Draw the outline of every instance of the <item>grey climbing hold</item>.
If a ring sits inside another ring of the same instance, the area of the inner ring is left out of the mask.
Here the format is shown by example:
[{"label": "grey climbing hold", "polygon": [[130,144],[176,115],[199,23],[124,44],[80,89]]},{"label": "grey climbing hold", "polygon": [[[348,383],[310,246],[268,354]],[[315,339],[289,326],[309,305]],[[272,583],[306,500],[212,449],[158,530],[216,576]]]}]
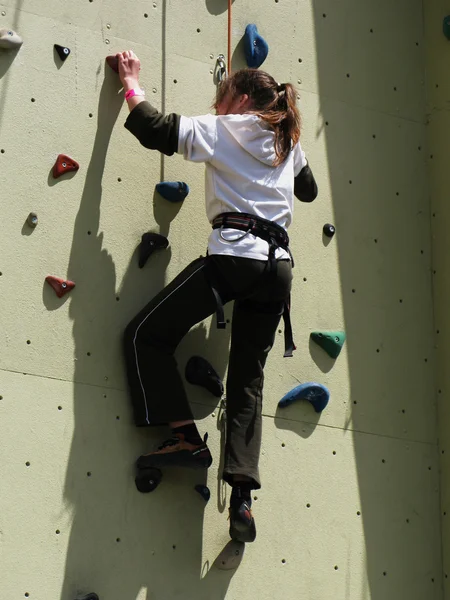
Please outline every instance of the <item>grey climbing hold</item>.
[{"label": "grey climbing hold", "polygon": [[329,356],[336,359],[339,355],[346,339],[346,334],[342,331],[316,331],[311,333],[311,339],[321,347]]},{"label": "grey climbing hold", "polygon": [[170,182],[167,181],[156,184],[156,191],[165,199],[173,203],[182,202],[186,198],[189,193],[189,186],[184,182]]},{"label": "grey climbing hold", "polygon": [[262,37],[258,32],[257,26],[254,24],[249,24],[246,28],[244,38],[244,48],[247,65],[251,68],[259,68],[267,58],[269,49],[267,42]]},{"label": "grey climbing hold", "polygon": [[36,213],[32,212],[28,215],[27,219],[27,223],[30,227],[35,228],[38,224],[38,218]]},{"label": "grey climbing hold", "polygon": [[195,486],[195,490],[202,496],[206,503],[209,501],[210,497],[210,491],[208,487],[204,485],[200,484],[199,484]]},{"label": "grey climbing hold", "polygon": [[328,404],[330,396],[328,389],[319,383],[310,382],[296,386],[281,399],[278,404],[278,408],[284,408],[298,400],[306,400],[310,402],[314,408],[314,410],[318,413],[322,412]]},{"label": "grey climbing hold", "polygon": [[1,28],[0,31],[0,48],[7,49],[17,49],[21,47],[23,43],[22,39],[17,33],[10,29]]},{"label": "grey climbing hold", "polygon": [[67,47],[62,46],[54,43],[54,47],[60,58],[60,59],[64,62],[70,54],[70,49]]}]

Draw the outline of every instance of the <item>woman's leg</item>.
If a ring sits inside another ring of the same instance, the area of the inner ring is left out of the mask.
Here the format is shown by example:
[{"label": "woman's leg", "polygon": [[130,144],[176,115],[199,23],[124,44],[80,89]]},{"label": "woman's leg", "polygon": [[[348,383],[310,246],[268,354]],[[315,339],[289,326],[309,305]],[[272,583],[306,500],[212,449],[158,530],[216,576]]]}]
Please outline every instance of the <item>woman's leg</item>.
[{"label": "woman's leg", "polygon": [[127,373],[136,426],[160,425],[178,421],[191,421],[192,414],[181,376],[178,371],[174,353],[180,341],[192,326],[215,312],[215,299],[205,275],[206,258],[200,258],[189,265],[144,308],[127,326],[124,338],[124,345]]},{"label": "woman's leg", "polygon": [[268,279],[266,285],[254,294],[252,298],[235,302],[233,317],[232,335],[227,384],[227,436],[223,477],[233,488],[230,501],[230,536],[235,540],[243,542],[252,542],[256,537],[256,528],[251,509],[251,490],[261,488],[258,465],[260,452],[262,427],[262,394],[264,379],[264,369],[267,357],[273,345],[277,328],[284,309],[284,299],[289,296],[292,276],[290,262],[279,261],[276,278]]},{"label": "woman's leg", "polygon": [[227,434],[223,479],[232,485],[235,480],[246,480],[251,482],[251,489],[259,489],[261,486],[258,467],[261,443],[262,423],[261,415],[262,409],[262,395],[264,379],[264,368],[267,357],[272,347],[283,309],[283,302],[278,301],[271,303],[259,304],[253,301],[236,301],[233,314],[231,349],[230,352],[226,396]]}]

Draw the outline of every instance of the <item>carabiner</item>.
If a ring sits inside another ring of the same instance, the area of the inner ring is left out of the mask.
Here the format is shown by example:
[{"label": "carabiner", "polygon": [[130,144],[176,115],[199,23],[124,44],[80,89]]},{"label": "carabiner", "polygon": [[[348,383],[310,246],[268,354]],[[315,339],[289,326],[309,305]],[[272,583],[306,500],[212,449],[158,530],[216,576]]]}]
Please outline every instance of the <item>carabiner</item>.
[{"label": "carabiner", "polygon": [[216,62],[216,74],[217,80],[219,84],[223,82],[223,80],[227,78],[228,76],[227,68],[226,64],[225,57],[222,53],[217,57]]}]

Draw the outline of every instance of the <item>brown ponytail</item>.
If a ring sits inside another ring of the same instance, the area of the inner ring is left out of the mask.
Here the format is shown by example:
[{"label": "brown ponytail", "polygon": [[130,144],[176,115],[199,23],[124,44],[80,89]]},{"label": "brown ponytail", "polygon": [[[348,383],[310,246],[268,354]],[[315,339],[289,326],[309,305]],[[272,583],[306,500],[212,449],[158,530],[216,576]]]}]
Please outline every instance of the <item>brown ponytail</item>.
[{"label": "brown ponytail", "polygon": [[214,105],[215,109],[225,96],[230,94],[232,98],[236,95],[247,94],[252,101],[252,110],[247,111],[251,114],[256,114],[270,126],[275,131],[275,150],[276,158],[273,166],[278,166],[284,162],[293,147],[299,141],[301,121],[299,112],[296,104],[297,94],[294,86],[289,83],[279,84],[266,72],[255,69],[243,69],[236,72],[222,82],[218,90]]}]

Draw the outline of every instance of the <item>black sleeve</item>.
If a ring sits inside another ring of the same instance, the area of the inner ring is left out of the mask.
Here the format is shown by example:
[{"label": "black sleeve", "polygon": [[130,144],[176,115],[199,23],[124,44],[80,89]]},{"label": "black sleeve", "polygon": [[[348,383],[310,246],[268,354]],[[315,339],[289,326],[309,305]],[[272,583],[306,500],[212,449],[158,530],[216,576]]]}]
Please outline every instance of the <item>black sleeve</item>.
[{"label": "black sleeve", "polygon": [[294,179],[294,193],[297,198],[303,202],[312,202],[316,198],[318,194],[318,190],[317,185],[312,172],[308,164],[301,171]]},{"label": "black sleeve", "polygon": [[125,123],[125,128],[129,130],[139,141],[144,147],[157,150],[168,156],[172,156],[178,150],[178,143],[180,120],[180,116],[174,113],[164,116],[147,101],[143,101],[136,106],[130,113]]}]

